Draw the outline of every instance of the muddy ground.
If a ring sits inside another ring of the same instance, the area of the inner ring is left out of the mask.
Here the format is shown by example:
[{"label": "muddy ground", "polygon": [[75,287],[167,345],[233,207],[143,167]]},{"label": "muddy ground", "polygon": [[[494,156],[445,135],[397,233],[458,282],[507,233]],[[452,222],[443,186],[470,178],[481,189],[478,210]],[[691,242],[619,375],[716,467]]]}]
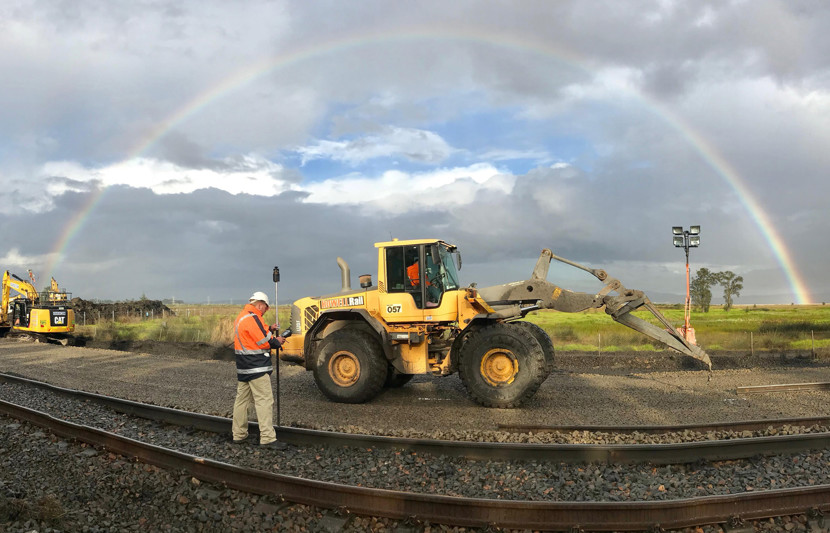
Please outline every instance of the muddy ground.
[{"label": "muddy ground", "polygon": [[203,360],[234,360],[233,348],[231,344],[223,346],[202,342],[173,342],[149,340],[134,340],[98,341],[91,337],[76,336],[72,345],[83,347],[114,350],[155,355],[163,355]]}]

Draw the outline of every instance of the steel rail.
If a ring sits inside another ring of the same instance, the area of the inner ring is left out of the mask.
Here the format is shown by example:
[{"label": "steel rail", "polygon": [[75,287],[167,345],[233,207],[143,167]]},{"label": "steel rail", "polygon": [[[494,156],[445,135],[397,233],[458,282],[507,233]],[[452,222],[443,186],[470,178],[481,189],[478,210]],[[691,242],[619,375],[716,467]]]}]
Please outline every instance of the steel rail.
[{"label": "steel rail", "polygon": [[735,519],[752,520],[809,512],[830,510],[830,485],[662,501],[612,502],[554,502],[469,498],[376,489],[330,483],[271,473],[220,462],[145,443],[98,429],[61,420],[45,413],[0,400],[0,413],[43,427],[61,437],[79,440],[140,461],[167,469],[183,470],[203,481],[218,483],[230,488],[253,493],[274,495],[291,502],[367,515],[470,527],[496,526],[516,529],[624,531],[686,527],[727,522]]},{"label": "steel rail", "polygon": [[818,417],[809,417],[749,420],[745,421],[713,423],[709,424],[652,425],[624,426],[598,425],[545,425],[497,424],[496,428],[501,431],[512,432],[562,432],[585,431],[608,433],[640,433],[657,434],[690,431],[703,433],[717,431],[750,431],[763,430],[771,427],[798,426],[807,427],[817,425],[830,425],[830,417],[822,416]]},{"label": "steel rail", "polygon": [[[571,463],[636,463],[669,464],[690,463],[701,460],[712,461],[742,459],[758,455],[772,455],[804,452],[809,450],[830,448],[830,432],[665,444],[550,444],[456,441],[406,438],[333,432],[278,426],[276,430],[278,439],[295,445],[366,448],[373,447],[474,459],[529,460]],[[69,396],[91,400],[118,412],[160,422],[189,427],[214,433],[231,433],[231,419],[190,412],[55,386],[50,384],[0,373],[0,381],[21,383]],[[259,427],[252,421],[249,426],[250,433],[259,433]]]},{"label": "steel rail", "polygon": [[811,383],[777,384],[770,385],[752,386],[743,386],[737,387],[737,394],[743,394],[781,392],[785,392],[811,390],[830,390],[830,382],[814,382]]}]

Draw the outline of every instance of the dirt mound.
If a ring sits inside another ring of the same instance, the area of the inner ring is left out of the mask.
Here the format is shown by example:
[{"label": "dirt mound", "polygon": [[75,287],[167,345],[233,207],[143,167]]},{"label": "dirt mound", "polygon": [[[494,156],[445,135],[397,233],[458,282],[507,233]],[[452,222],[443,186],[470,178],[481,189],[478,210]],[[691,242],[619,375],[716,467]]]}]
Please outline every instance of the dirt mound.
[{"label": "dirt mound", "polygon": [[235,357],[232,345],[221,346],[202,342],[175,342],[144,340],[112,340],[106,341],[80,336],[75,339],[75,345],[88,348],[98,348],[155,355],[165,355],[193,359],[234,361]]},{"label": "dirt mound", "polygon": [[174,312],[159,300],[139,299],[141,300],[109,303],[96,303],[76,297],[70,301],[75,313],[76,323],[85,318],[86,324],[95,323],[101,320],[110,320],[127,317],[142,317],[149,318],[167,316],[175,316]]}]

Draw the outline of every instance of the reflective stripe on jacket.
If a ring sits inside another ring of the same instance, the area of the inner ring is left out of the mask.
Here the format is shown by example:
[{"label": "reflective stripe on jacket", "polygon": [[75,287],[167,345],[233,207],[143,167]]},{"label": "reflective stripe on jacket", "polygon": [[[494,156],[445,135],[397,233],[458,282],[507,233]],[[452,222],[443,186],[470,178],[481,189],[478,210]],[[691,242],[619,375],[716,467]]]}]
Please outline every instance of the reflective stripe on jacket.
[{"label": "reflective stripe on jacket", "polygon": [[234,349],[236,357],[237,376],[239,381],[249,381],[265,374],[270,374],[273,370],[270,351],[273,346],[278,348],[279,344],[268,329],[262,324],[262,317],[258,309],[253,304],[247,304],[235,320],[234,329]]}]

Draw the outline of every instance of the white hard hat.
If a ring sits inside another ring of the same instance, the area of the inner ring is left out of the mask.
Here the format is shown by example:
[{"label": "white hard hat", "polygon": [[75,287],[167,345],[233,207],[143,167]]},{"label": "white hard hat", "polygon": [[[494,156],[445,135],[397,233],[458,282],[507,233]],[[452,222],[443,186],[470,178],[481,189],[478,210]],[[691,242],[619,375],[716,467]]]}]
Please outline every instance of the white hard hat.
[{"label": "white hard hat", "polygon": [[270,307],[269,298],[264,292],[258,291],[253,293],[249,300],[250,303],[254,303],[256,301],[262,301]]}]

